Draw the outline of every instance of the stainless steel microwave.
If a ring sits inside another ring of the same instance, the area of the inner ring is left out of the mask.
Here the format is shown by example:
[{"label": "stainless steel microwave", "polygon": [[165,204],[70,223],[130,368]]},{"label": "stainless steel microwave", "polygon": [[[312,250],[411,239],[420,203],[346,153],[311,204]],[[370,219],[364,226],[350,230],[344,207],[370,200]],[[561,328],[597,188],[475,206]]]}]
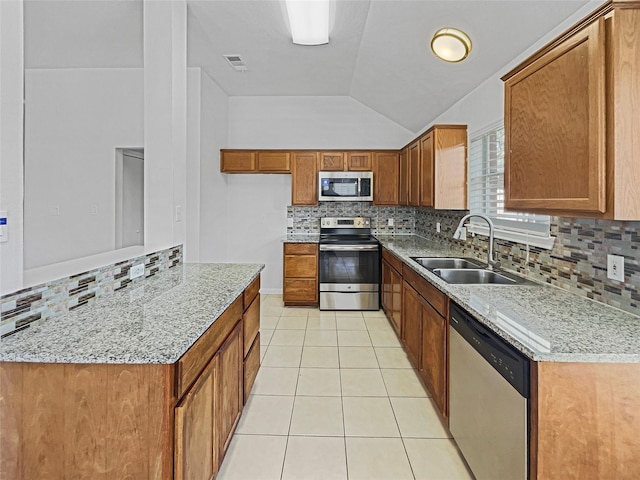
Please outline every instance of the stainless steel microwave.
[{"label": "stainless steel microwave", "polygon": [[373,172],[319,172],[318,177],[319,178],[318,197],[319,201],[373,201]]}]

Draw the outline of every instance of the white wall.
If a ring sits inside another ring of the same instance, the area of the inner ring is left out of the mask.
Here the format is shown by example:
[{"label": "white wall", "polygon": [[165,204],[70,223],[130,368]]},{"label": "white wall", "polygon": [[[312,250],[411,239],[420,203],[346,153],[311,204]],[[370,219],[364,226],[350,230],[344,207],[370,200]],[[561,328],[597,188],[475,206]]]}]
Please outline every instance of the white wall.
[{"label": "white wall", "polygon": [[23,5],[21,0],[10,2],[0,1],[0,95],[1,99],[0,118],[0,211],[8,211],[8,241],[0,244],[0,295],[22,288],[23,279],[23,116]]},{"label": "white wall", "polygon": [[[115,148],[144,146],[144,94],[142,69],[30,69],[25,71],[25,167],[24,268],[30,269],[115,249]],[[58,208],[59,214],[54,216],[51,210]],[[91,213],[94,206],[98,213]]]},{"label": "white wall", "polygon": [[[228,148],[264,148],[305,149],[310,148],[369,149],[400,148],[413,138],[414,134],[350,97],[229,97],[229,135]],[[225,175],[228,188],[227,257],[229,261],[245,261],[265,263],[266,267],[262,276],[262,292],[271,293],[282,292],[282,239],[286,232],[286,211],[291,202],[291,175],[259,175]]]}]

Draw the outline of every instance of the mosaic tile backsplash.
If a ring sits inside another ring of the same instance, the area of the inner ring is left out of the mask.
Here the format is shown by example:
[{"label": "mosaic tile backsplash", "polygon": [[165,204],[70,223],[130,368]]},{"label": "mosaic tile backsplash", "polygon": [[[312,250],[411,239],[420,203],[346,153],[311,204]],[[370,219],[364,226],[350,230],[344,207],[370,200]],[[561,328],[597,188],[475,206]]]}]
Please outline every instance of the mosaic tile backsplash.
[{"label": "mosaic tile backsplash", "polygon": [[[495,240],[496,257],[503,267],[518,271],[527,276],[635,314],[640,315],[640,222],[626,222],[599,220],[587,218],[551,217],[551,235],[556,238],[553,249],[547,250],[503,240]],[[416,209],[416,234],[440,242],[462,244],[451,237],[460,219],[467,212]],[[625,283],[607,279],[607,254],[623,255],[625,259]],[[486,259],[488,243],[487,237],[478,235],[473,238],[469,237],[463,247],[464,255]],[[436,233],[436,222],[441,222],[441,233]]]},{"label": "mosaic tile backsplash", "polygon": [[[61,315],[70,310],[77,309],[113,292],[134,286],[157,273],[182,263],[182,245],[178,246],[95,269],[90,271],[59,279],[5,295],[0,298],[1,311],[0,330],[2,337],[24,330]],[[143,262],[145,266],[145,275],[131,280],[129,278],[129,271],[132,266]]]},{"label": "mosaic tile backsplash", "polygon": [[[287,234],[311,234],[320,232],[320,217],[352,217],[359,216],[371,218],[372,231],[377,234],[413,234],[415,230],[415,209],[411,207],[397,207],[375,206],[368,202],[320,202],[319,206],[288,206],[287,217],[293,220],[293,227],[288,227]],[[393,226],[388,225],[388,219],[393,219]]]}]

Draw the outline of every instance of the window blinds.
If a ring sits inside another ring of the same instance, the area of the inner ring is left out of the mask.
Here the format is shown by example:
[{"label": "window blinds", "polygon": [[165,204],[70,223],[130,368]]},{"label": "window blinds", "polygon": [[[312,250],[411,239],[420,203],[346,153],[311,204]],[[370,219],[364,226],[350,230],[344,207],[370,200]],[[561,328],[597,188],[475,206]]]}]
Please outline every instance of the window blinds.
[{"label": "window blinds", "polygon": [[[471,139],[469,154],[469,207],[471,213],[482,213],[490,217],[494,222],[496,230],[544,238],[550,238],[550,216],[518,212],[505,212],[504,169],[504,127],[501,125],[495,126]],[[485,224],[479,220],[478,227]]]}]

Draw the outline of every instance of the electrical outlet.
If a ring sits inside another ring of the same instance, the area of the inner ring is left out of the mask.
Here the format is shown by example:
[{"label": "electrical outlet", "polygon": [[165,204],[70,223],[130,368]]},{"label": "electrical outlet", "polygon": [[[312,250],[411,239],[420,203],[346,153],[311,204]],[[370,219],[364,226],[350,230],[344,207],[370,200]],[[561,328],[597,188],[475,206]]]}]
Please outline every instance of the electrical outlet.
[{"label": "electrical outlet", "polygon": [[388,221],[388,226],[393,227],[394,225],[394,220],[393,218],[389,218]]},{"label": "electrical outlet", "polygon": [[294,222],[293,218],[287,218],[287,227],[289,228],[293,228],[294,226]]},{"label": "electrical outlet", "polygon": [[436,222],[436,232],[439,233],[441,232],[441,224],[440,222]]},{"label": "electrical outlet", "polygon": [[129,278],[130,280],[143,276],[145,272],[145,268],[144,263],[140,263],[130,268]]},{"label": "electrical outlet", "polygon": [[182,208],[180,205],[176,205],[178,206],[175,206],[175,222],[181,222],[182,220]]},{"label": "electrical outlet", "polygon": [[619,281],[624,282],[624,257],[616,255],[607,255],[607,277],[610,279]]}]

